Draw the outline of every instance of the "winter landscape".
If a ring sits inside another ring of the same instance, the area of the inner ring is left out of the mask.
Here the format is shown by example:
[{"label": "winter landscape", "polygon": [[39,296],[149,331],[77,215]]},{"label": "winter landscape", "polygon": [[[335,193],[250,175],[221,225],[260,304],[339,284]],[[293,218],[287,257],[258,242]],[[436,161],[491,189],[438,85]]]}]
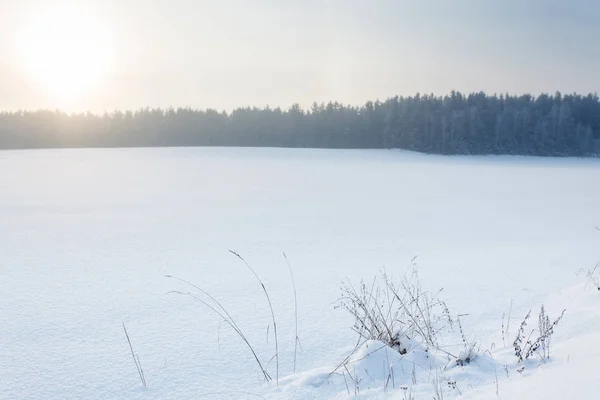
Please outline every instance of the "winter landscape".
[{"label": "winter landscape", "polygon": [[592,0],[254,0],[0,0],[0,400],[391,399],[395,400],[494,399],[599,399],[600,268],[600,2]]},{"label": "winter landscape", "polygon": [[[592,398],[598,389],[595,371],[600,355],[596,345],[600,334],[600,294],[592,279],[599,254],[600,163],[595,159],[494,156],[471,157],[426,155],[397,150],[336,150],[229,148],[159,148],[151,149],[70,149],[5,151],[0,153],[0,228],[2,287],[0,294],[0,398],[13,399],[385,398],[410,399],[474,398],[534,399]],[[390,287],[395,287],[399,297],[390,307],[397,317],[396,330],[412,337],[399,337],[400,346],[386,347],[385,339],[363,341],[353,329],[355,317],[343,307],[344,288],[352,287],[359,296],[363,279],[368,299],[375,299],[374,284],[381,289],[374,316],[388,317]],[[543,304],[551,324],[566,310],[552,330],[549,359],[538,349],[521,362],[515,354],[514,343],[528,310],[532,312],[524,332],[523,346],[539,337],[538,316]],[[266,296],[252,269],[259,276],[271,301],[277,336]],[[431,327],[431,342],[420,332],[418,327]],[[429,304],[431,312],[418,313],[414,306]],[[385,286],[384,273],[396,286]]]}]

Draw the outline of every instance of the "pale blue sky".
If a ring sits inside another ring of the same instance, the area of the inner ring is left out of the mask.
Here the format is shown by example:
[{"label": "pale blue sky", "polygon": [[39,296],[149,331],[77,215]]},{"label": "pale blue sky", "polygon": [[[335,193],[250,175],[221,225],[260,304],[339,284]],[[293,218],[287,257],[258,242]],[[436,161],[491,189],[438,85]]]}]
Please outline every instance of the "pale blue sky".
[{"label": "pale blue sky", "polygon": [[369,99],[383,99],[396,94],[407,95],[418,92],[444,94],[452,90],[523,93],[555,92],[600,92],[600,2],[589,0],[555,1],[529,0],[363,0],[254,0],[123,0],[85,0],[65,4],[75,4],[83,22],[91,18],[111,39],[112,64],[88,87],[67,100],[61,99],[29,73],[20,55],[19,32],[38,15],[66,3],[58,0],[3,0],[0,6],[0,109],[61,108],[99,112],[106,110],[161,106],[184,106],[225,109],[246,105],[290,106],[294,101],[307,106],[313,101],[339,100],[345,103],[360,104]]}]

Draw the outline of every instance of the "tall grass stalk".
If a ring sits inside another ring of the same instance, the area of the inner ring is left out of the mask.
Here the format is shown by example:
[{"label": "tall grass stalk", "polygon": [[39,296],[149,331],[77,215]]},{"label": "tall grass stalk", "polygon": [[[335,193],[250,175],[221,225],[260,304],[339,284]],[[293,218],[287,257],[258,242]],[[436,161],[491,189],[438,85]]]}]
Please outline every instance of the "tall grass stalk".
[{"label": "tall grass stalk", "polygon": [[298,332],[298,313],[297,298],[297,294],[295,282],[291,266],[287,257],[285,253],[282,253],[286,261],[291,278],[293,286],[294,298],[294,306],[295,328],[294,351],[294,358],[293,369],[294,375],[296,372],[297,350],[299,341]]},{"label": "tall grass stalk", "polygon": [[256,352],[243,332],[230,314],[220,302],[207,292],[198,286],[184,279],[170,275],[164,275],[168,278],[180,281],[194,288],[209,298],[215,305],[211,304],[200,297],[191,293],[176,291],[167,292],[191,297],[207,307],[216,314],[234,330],[250,350],[266,381],[271,381],[272,377],[268,373],[263,366]]},{"label": "tall grass stalk", "polygon": [[279,387],[279,360],[278,341],[277,326],[275,317],[270,297],[263,282],[255,271],[245,259],[240,255],[233,250],[229,250],[229,252],[241,260],[253,274],[261,286],[268,302],[272,318],[273,326],[275,341],[275,348],[276,370],[276,383]]},{"label": "tall grass stalk", "polygon": [[130,348],[131,354],[133,359],[139,376],[142,384],[144,387],[148,387],[147,386],[143,369],[138,355],[134,352],[132,344],[125,325],[123,321],[122,327],[123,325],[124,332],[126,336]]}]

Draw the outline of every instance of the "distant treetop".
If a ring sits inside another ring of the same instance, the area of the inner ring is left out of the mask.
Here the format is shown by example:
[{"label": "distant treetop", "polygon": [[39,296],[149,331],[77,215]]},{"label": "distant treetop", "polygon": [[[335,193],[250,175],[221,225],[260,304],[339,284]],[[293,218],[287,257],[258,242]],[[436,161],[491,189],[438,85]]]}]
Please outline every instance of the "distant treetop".
[{"label": "distant treetop", "polygon": [[189,108],[147,109],[103,114],[67,114],[57,111],[24,111],[0,113],[0,149],[84,147],[222,146],[345,148],[397,148],[437,154],[507,154],[561,156],[587,156],[600,154],[600,102],[597,94],[541,95],[488,95],[482,92],[465,95],[454,91],[447,96],[420,95],[390,98],[384,101],[370,101],[361,107],[343,105],[337,102],[314,104],[307,110],[296,104],[285,110],[278,108],[238,108],[229,113],[212,110],[194,110]]}]

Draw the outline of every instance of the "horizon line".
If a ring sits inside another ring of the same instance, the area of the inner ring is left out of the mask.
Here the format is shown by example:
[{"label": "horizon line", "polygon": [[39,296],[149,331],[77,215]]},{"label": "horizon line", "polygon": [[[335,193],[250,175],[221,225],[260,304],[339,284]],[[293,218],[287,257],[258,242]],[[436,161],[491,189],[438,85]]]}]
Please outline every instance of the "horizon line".
[{"label": "horizon line", "polygon": [[187,110],[195,112],[203,112],[212,111],[229,114],[237,110],[275,110],[279,109],[285,111],[297,106],[303,111],[308,111],[315,105],[322,105],[335,104],[346,107],[353,108],[360,108],[370,103],[383,103],[395,99],[413,99],[417,97],[424,97],[442,100],[455,94],[467,97],[475,95],[483,95],[490,97],[507,98],[505,97],[518,98],[529,96],[534,100],[543,96],[554,97],[558,95],[563,96],[599,97],[598,91],[580,92],[562,92],[558,89],[552,93],[548,91],[536,93],[524,92],[514,94],[507,91],[499,93],[497,92],[489,93],[483,90],[475,91],[463,92],[459,90],[452,90],[444,94],[426,93],[419,92],[409,95],[398,95],[389,96],[383,99],[379,97],[373,100],[366,100],[361,103],[345,103],[337,100],[315,101],[311,102],[308,106],[304,106],[297,102],[290,104],[286,106],[280,105],[275,106],[270,104],[260,105],[248,105],[238,106],[228,109],[220,109],[208,107],[196,107],[189,105],[181,105],[157,106],[145,105],[134,108],[122,108],[106,109],[103,111],[94,111],[90,110],[80,111],[68,111],[59,107],[53,108],[21,108],[0,110],[0,114],[36,113],[43,112],[47,112],[69,116],[82,115],[89,115],[102,116],[108,114],[145,111],[150,110],[154,111]]}]

